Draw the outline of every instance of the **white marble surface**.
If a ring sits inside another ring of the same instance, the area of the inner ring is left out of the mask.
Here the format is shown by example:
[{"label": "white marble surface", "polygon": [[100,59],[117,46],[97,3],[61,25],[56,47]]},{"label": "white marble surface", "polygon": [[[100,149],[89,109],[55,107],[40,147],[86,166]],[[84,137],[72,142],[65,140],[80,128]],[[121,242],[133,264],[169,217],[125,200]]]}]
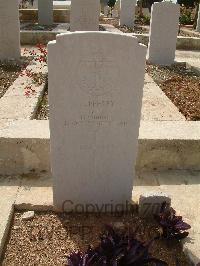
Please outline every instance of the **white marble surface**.
[{"label": "white marble surface", "polygon": [[70,30],[73,31],[98,31],[99,29],[99,25],[100,5],[100,0],[73,0],[71,5],[70,20]]},{"label": "white marble surface", "polygon": [[18,4],[18,0],[9,0],[3,1],[4,0],[0,1],[0,60],[17,59],[19,59],[21,54],[20,47],[20,26],[19,21]]},{"label": "white marble surface", "polygon": [[178,4],[174,4],[170,2],[162,2],[158,3],[154,3],[152,7],[151,20],[150,28],[148,53],[147,57],[148,61],[155,64],[164,65],[169,65],[174,63],[177,37],[179,21],[180,7]]},{"label": "white marble surface", "polygon": [[38,3],[38,23],[41,25],[52,25],[53,23],[53,0],[39,0]]},{"label": "white marble surface", "polygon": [[133,28],[134,25],[135,15],[136,0],[121,0],[120,3],[120,25],[123,26],[125,25],[131,28]]},{"label": "white marble surface", "polygon": [[133,179],[133,167],[136,158],[144,79],[144,72],[146,47],[137,43],[137,38],[105,32],[81,32],[58,35],[56,41],[50,42],[48,46],[49,56],[48,60],[49,74],[50,129],[51,135],[51,158],[52,172],[54,179],[54,204],[61,209],[64,201],[69,200],[76,204],[96,204],[100,207],[104,204],[124,203],[131,198]]}]

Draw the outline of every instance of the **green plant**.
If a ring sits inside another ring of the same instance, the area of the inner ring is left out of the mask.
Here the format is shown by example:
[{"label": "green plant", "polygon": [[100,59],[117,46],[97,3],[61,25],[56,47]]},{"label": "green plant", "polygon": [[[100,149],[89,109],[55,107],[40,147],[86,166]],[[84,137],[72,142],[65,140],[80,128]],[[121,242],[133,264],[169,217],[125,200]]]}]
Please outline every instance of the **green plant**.
[{"label": "green plant", "polygon": [[146,15],[144,15],[143,18],[143,24],[148,25],[150,24],[150,17]]},{"label": "green plant", "polygon": [[108,6],[113,9],[115,5],[116,1],[117,0],[108,0]]},{"label": "green plant", "polygon": [[191,18],[191,14],[187,15],[189,14],[182,14],[179,19],[180,24],[186,25],[190,25],[194,23],[193,22]]},{"label": "green plant", "polygon": [[193,15],[193,9],[191,8],[181,7],[181,12],[179,20],[180,24],[187,25],[192,25],[193,23],[194,18]]},{"label": "green plant", "polygon": [[143,16],[139,15],[135,17],[137,18],[134,20],[138,22],[137,23],[144,25],[149,25],[150,24],[150,20],[151,18],[147,15],[141,15]]}]

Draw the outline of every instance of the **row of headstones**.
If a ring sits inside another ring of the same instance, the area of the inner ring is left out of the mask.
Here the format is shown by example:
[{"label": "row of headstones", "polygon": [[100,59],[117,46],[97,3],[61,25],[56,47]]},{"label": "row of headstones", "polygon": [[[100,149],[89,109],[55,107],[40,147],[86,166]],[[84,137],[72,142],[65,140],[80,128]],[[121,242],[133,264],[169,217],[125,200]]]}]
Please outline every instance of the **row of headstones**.
[{"label": "row of headstones", "polygon": [[[138,43],[137,38],[124,35],[105,32],[75,32],[56,36],[56,41],[48,43],[48,66],[50,117],[51,166],[54,183],[53,188],[55,206],[61,210],[71,210],[79,208],[88,211],[94,210],[101,211],[109,210],[113,212],[117,209],[127,210],[127,201],[131,201],[134,173],[133,169],[136,159],[144,80],[145,67],[146,47]],[[13,8],[13,0],[0,1],[0,20],[12,27],[17,24],[17,9]],[[158,27],[163,16],[158,12],[161,4],[156,4],[153,9],[159,20],[153,18],[151,27]],[[6,33],[10,36],[6,41],[13,41],[9,32],[5,31],[3,36],[5,41]],[[179,9],[173,6],[171,17]],[[170,3],[161,6],[165,12],[166,6],[172,8]],[[167,35],[170,39],[171,33],[168,29]],[[165,19],[169,16],[165,14]]]},{"label": "row of headstones", "polygon": [[[132,28],[134,27],[135,14],[136,0],[121,0],[120,5],[120,25],[123,26],[125,25]],[[196,31],[200,32],[200,3],[199,5],[199,9],[197,22]],[[168,13],[168,19],[170,15],[170,21],[171,19],[171,15],[172,14]],[[154,12],[156,12],[155,9],[154,7]],[[152,5],[155,6],[156,4]],[[158,11],[161,12],[161,10]],[[153,13],[153,8],[152,11]],[[179,12],[178,13],[179,15]],[[155,14],[154,15],[155,17]]]},{"label": "row of headstones", "polygon": [[[136,0],[120,0],[120,24],[121,26],[125,25],[129,27],[133,28],[134,25],[135,15]],[[44,25],[49,25],[53,24],[53,0],[38,0],[38,20],[39,24]],[[82,3],[81,7],[84,13],[85,11],[85,3],[87,6],[89,10],[90,1],[88,4],[87,1],[79,1],[73,0],[72,3],[72,11],[77,5],[77,1],[79,6],[81,2]],[[200,33],[200,7],[199,10],[197,24],[196,30]],[[104,12],[107,13],[108,11],[108,7],[105,7],[105,8]],[[92,1],[91,4],[93,3]]]},{"label": "row of headstones", "polygon": [[[150,37],[148,53],[148,59],[151,63],[168,65],[174,62],[177,35],[178,29],[179,5],[168,2],[164,2],[160,3],[154,3],[152,10],[150,32]],[[0,59],[19,58],[20,56],[20,34],[19,17],[17,5],[18,5],[17,0],[0,1]],[[73,0],[71,8],[70,31],[99,31],[99,8],[100,10],[99,0]],[[121,16],[124,24],[128,24],[129,19],[132,18],[133,13],[130,7],[134,8],[135,4],[135,0],[122,0]],[[41,10],[48,10],[47,6],[50,7],[47,3],[53,2],[50,0],[41,0],[39,2],[41,6]],[[46,12],[46,16],[48,17],[48,12]]]}]

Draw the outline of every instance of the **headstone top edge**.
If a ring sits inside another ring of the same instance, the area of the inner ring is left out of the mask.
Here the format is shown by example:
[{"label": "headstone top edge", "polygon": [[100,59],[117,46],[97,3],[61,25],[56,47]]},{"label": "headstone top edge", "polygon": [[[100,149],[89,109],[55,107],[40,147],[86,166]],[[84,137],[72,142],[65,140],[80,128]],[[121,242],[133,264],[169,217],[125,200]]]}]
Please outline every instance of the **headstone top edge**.
[{"label": "headstone top edge", "polygon": [[56,44],[57,42],[57,41],[61,40],[67,36],[83,36],[87,34],[89,37],[89,35],[103,36],[103,35],[106,36],[120,37],[127,40],[129,39],[131,40],[140,47],[145,50],[147,49],[147,46],[143,44],[138,42],[138,40],[136,36],[128,35],[123,34],[125,33],[108,32],[90,31],[74,31],[76,32],[62,33],[56,36],[56,40],[55,41],[51,41],[47,44]]},{"label": "headstone top edge", "polygon": [[149,192],[144,192],[144,193],[140,195],[140,198],[154,197],[158,197],[169,198],[170,196],[170,195],[162,191],[147,191]]},{"label": "headstone top edge", "polygon": [[172,6],[176,7],[174,6],[180,7],[180,5],[179,4],[168,1],[164,1],[166,2],[154,2],[153,6],[154,5],[159,6],[157,5],[164,6],[165,4],[165,6],[169,5],[167,6]]}]

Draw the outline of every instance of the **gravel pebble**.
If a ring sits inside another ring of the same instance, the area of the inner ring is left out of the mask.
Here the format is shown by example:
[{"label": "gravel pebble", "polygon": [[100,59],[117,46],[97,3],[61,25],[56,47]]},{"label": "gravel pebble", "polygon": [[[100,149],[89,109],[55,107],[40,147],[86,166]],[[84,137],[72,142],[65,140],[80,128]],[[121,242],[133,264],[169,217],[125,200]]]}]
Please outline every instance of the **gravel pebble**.
[{"label": "gravel pebble", "polygon": [[24,215],[21,216],[21,220],[29,220],[33,219],[35,214],[34,211],[28,211],[22,214]]}]

